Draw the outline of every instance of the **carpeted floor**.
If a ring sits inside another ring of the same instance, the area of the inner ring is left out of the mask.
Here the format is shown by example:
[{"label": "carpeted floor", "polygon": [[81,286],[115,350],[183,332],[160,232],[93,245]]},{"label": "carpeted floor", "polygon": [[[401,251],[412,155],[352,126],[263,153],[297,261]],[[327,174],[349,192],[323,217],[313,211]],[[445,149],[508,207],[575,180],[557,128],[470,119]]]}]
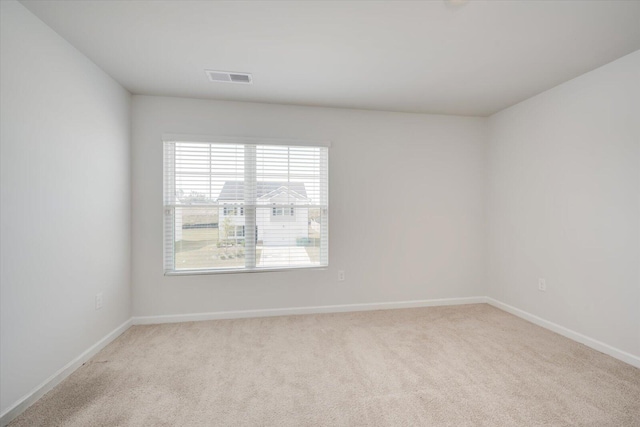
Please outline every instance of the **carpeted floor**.
[{"label": "carpeted floor", "polygon": [[640,426],[640,370],[485,304],[474,305],[214,321],[133,327],[12,422],[11,426],[361,426]]}]

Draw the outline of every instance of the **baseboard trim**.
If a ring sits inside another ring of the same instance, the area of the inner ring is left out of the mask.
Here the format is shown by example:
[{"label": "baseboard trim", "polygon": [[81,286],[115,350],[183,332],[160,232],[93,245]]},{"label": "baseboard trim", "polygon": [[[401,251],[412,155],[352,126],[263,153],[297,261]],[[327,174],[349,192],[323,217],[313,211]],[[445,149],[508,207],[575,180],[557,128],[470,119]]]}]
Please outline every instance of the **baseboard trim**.
[{"label": "baseboard trim", "polygon": [[636,356],[607,344],[522,310],[489,297],[479,296],[475,297],[451,298],[374,303],[334,305],[270,309],[227,311],[203,313],[133,317],[126,321],[80,355],[63,367],[0,415],[0,426],[5,426],[36,401],[62,381],[83,364],[123,333],[132,325],[143,325],[187,322],[209,320],[266,317],[308,314],[350,312],[425,307],[487,303],[497,308],[592,348],[640,369],[640,357]]},{"label": "baseboard trim", "polygon": [[25,410],[66,378],[83,364],[123,333],[132,325],[132,319],[130,318],[85,351],[56,372],[46,380],[20,399],[15,404],[0,415],[0,426],[5,426]]},{"label": "baseboard trim", "polygon": [[572,340],[583,344],[593,349],[608,355],[638,368],[640,368],[640,357],[634,355],[592,338],[550,321],[544,319],[532,314],[489,297],[486,297],[486,302],[493,306],[537,325],[552,331]]},{"label": "baseboard trim", "polygon": [[249,318],[309,314],[350,312],[407,308],[471,304],[486,303],[486,297],[465,297],[463,298],[452,298],[390,302],[336,305],[285,308],[211,312],[205,313],[166,315],[133,317],[133,325],[144,325],[168,323],[175,323],[210,320]]}]

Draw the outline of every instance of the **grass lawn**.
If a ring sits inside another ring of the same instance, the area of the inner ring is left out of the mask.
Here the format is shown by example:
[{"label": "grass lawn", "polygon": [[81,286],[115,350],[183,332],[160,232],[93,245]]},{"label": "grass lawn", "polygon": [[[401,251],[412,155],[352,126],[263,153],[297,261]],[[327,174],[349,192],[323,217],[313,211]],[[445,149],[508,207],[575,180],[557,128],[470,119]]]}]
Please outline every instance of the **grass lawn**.
[{"label": "grass lawn", "polygon": [[[244,267],[245,263],[244,253],[245,248],[239,245],[235,247],[218,247],[219,233],[219,228],[193,228],[193,229],[182,229],[182,240],[177,242],[175,246],[175,252],[176,269],[228,268],[235,268]],[[312,264],[319,264],[319,247],[311,246],[305,247]],[[262,246],[256,246],[256,265],[260,266],[262,251]]]},{"label": "grass lawn", "polygon": [[[176,269],[222,268],[232,268],[243,267],[245,264],[244,254],[245,248],[239,245],[235,247],[218,247],[219,232],[219,228],[198,228],[194,229],[183,229],[182,234],[183,240],[176,242]],[[261,255],[261,248],[256,248],[256,262],[259,263]]]}]

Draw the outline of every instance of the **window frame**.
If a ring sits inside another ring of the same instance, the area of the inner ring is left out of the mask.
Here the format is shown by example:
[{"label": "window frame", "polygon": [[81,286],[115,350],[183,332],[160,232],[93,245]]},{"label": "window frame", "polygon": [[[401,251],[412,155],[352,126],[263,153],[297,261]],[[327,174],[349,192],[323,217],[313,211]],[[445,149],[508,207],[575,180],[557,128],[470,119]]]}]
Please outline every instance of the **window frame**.
[{"label": "window frame", "polygon": [[[175,242],[174,237],[175,217],[173,213],[178,205],[174,205],[170,217],[174,224],[170,234],[167,229],[167,217],[169,213],[166,203],[163,199],[163,224],[164,232],[163,249],[166,258],[166,252],[169,246],[174,252],[172,256],[174,262],[173,269],[168,269],[165,262],[164,266],[164,276],[201,275],[234,274],[294,271],[303,270],[326,270],[329,266],[329,230],[328,226],[329,218],[329,162],[331,141],[289,139],[269,138],[216,136],[189,134],[164,134],[162,138],[163,150],[163,194],[167,187],[166,143],[197,143],[247,145],[263,146],[270,145],[296,147],[316,147],[326,149],[325,163],[320,173],[324,172],[326,180],[325,187],[326,203],[316,206],[322,212],[326,229],[326,242],[323,257],[325,261],[320,265],[294,265],[271,267],[213,268],[176,270],[175,265]],[[288,218],[295,218],[295,206],[286,209],[290,211]],[[238,214],[244,216],[247,205],[241,205]],[[239,206],[230,205],[224,209],[233,209]],[[242,239],[246,239],[246,228]],[[175,188],[175,174],[172,184]],[[172,166],[175,171],[175,159]],[[171,240],[169,245],[168,240],[169,236]],[[256,237],[258,231],[256,226]]]},{"label": "window frame", "polygon": [[[225,204],[227,203],[223,204],[223,214],[225,217],[228,216],[244,216],[244,206]],[[234,213],[229,213],[229,212],[233,212]]]},{"label": "window frame", "polygon": [[[295,218],[295,205],[291,203],[291,207],[281,205],[273,206],[271,212],[271,216],[273,217],[284,218]],[[272,205],[276,205],[275,203]]]},{"label": "window frame", "polygon": [[[229,237],[231,237],[236,240],[240,239],[244,240],[245,236],[245,225],[234,225],[233,235],[229,234]],[[241,234],[238,233],[239,230],[241,230]]]}]

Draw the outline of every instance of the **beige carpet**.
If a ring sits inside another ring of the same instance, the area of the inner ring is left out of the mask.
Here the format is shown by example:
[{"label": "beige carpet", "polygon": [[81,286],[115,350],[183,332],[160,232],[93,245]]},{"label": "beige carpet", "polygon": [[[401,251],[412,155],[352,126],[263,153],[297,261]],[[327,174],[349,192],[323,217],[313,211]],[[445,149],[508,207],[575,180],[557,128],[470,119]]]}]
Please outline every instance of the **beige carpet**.
[{"label": "beige carpet", "polygon": [[487,305],[475,305],[332,314],[230,320],[133,327],[16,419],[10,426],[361,426],[640,426],[640,370]]}]

